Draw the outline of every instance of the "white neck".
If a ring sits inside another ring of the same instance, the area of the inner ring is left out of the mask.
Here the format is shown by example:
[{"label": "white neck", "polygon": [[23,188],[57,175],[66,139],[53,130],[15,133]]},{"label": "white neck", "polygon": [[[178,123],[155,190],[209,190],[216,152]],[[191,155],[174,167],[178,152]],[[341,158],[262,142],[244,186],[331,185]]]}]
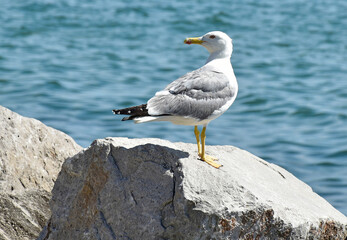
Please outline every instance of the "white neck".
[{"label": "white neck", "polygon": [[231,68],[232,69],[231,63],[230,61],[230,57],[218,58],[213,58],[211,53],[211,55],[207,60],[205,64],[205,66],[208,66],[213,68],[214,69],[221,71],[225,71]]},{"label": "white neck", "polygon": [[231,53],[229,54],[225,52],[227,51],[220,51],[216,52],[212,52],[206,62],[206,64],[210,62],[211,61],[218,59],[228,59],[226,60],[230,61]]},{"label": "white neck", "polygon": [[228,44],[221,49],[216,48],[212,48],[209,46],[205,46],[207,50],[208,50],[210,54],[209,58],[208,58],[206,63],[207,63],[214,60],[219,59],[228,59],[229,62],[232,54],[233,48],[232,44]]}]

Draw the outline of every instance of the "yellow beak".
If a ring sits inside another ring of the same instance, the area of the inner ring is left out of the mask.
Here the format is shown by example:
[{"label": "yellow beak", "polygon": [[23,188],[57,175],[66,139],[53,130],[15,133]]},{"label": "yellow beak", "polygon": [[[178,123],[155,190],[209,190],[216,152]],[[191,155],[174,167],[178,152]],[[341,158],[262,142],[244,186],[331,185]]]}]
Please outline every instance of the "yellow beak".
[{"label": "yellow beak", "polygon": [[202,41],[201,37],[196,37],[192,38],[186,38],[184,41],[185,44],[201,44],[205,41]]}]

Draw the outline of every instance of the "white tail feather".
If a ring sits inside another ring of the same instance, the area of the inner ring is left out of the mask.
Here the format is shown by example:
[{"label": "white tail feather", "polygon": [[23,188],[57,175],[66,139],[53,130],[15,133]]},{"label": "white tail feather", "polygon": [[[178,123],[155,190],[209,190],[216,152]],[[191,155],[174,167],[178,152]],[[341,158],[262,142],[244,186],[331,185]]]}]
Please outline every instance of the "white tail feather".
[{"label": "white tail feather", "polygon": [[141,123],[149,122],[154,121],[159,121],[157,120],[161,117],[146,116],[144,117],[140,117],[133,119],[136,124]]}]

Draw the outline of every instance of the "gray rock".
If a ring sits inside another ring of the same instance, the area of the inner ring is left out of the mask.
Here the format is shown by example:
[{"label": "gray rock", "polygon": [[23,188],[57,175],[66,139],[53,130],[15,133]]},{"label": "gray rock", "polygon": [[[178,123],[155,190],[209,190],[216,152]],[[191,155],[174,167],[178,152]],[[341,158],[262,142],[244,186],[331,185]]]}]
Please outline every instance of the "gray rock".
[{"label": "gray rock", "polygon": [[249,239],[344,239],[347,235],[347,218],[314,192],[310,187],[296,178],[290,173],[247,152],[231,146],[207,146],[207,153],[219,158],[223,167],[216,169],[197,159],[196,144],[174,143],[157,139],[108,138],[104,140],[96,140],[91,146],[72,158],[66,160],[52,192],[51,208],[52,216],[47,226],[41,234],[39,239]]},{"label": "gray rock", "polygon": [[72,138],[61,132],[52,128],[46,126],[38,120],[23,117],[15,113],[4,107],[0,106],[0,239],[34,239],[38,237],[42,229],[50,217],[49,201],[51,196],[51,191],[62,164],[65,159],[74,155],[82,149],[81,147],[74,142]]}]

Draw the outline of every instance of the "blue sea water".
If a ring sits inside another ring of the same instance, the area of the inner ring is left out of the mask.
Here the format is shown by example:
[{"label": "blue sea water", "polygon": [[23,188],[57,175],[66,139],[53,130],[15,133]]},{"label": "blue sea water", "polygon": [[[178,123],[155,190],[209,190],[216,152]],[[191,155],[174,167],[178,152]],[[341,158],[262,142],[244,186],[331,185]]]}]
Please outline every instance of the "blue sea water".
[{"label": "blue sea water", "polygon": [[186,37],[199,36],[209,31],[218,30],[224,31],[233,38],[234,52],[231,59],[239,84],[239,93],[235,103],[224,115],[209,124],[207,131],[207,145],[232,145],[242,148],[283,167],[308,184],[342,213],[347,213],[347,0],[326,1],[322,0],[312,1],[297,0],[287,1],[264,0],[228,1],[126,1],[46,0],[36,1],[32,0],[22,1],[0,0],[0,104],[22,115],[35,118],[72,136],[80,145],[87,147],[94,139],[111,136],[140,137],[155,137],[173,141],[196,142],[192,127],[173,125],[169,123],[150,123],[143,125],[135,125],[130,122],[123,122],[111,113],[112,109],[144,103],[159,90],[178,77],[203,65],[207,57],[207,51],[200,46],[189,46],[182,43]]}]

